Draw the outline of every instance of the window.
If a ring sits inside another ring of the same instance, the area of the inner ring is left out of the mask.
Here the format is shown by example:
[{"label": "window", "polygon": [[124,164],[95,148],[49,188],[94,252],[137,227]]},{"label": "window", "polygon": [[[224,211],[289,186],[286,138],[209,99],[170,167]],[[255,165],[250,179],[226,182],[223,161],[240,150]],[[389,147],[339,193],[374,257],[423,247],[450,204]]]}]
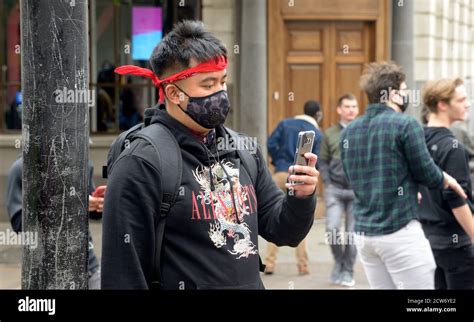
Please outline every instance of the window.
[{"label": "window", "polygon": [[21,129],[21,107],[20,76],[21,72],[20,33],[20,11],[19,0],[4,0],[0,2],[0,131],[4,132],[17,131]]},{"label": "window", "polygon": [[[145,109],[156,104],[158,93],[150,80],[138,77],[123,77],[114,73],[114,69],[118,66],[129,64],[149,68],[148,59],[144,59],[147,52],[160,41],[155,37],[160,28],[162,37],[172,28],[175,22],[184,19],[201,19],[201,0],[89,0],[90,76],[90,87],[96,100],[90,111],[90,124],[92,133],[109,133],[116,134],[140,122]],[[0,0],[0,132],[11,132],[18,133],[21,128],[22,101],[21,90],[20,16],[20,7],[19,0]],[[150,31],[139,26],[146,24],[146,20],[154,26],[152,38],[135,36],[142,31]],[[153,13],[157,17],[157,8],[161,8],[161,25],[148,16]],[[151,43],[150,45],[137,50],[141,45]]]},{"label": "window", "polygon": [[[101,0],[91,1],[91,30],[90,36],[91,47],[90,89],[95,91],[97,100],[91,111],[91,127],[92,133],[117,133],[127,129],[142,121],[144,110],[156,104],[158,98],[158,94],[151,81],[145,78],[130,76],[120,76],[114,73],[115,68],[122,65],[136,65],[142,67],[149,68],[148,58],[153,48],[160,42],[155,35],[160,31],[160,37],[164,36],[172,27],[175,22],[184,19],[200,19],[201,5],[200,1],[144,0],[117,1]],[[161,9],[161,17],[157,14]]]}]

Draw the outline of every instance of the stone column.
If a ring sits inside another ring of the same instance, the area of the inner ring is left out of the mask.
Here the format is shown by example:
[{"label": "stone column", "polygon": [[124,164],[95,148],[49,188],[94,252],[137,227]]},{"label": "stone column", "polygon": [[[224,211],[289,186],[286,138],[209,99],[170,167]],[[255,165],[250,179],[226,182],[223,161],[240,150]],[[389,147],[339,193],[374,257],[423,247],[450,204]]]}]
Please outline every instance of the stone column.
[{"label": "stone column", "polygon": [[239,112],[239,125],[238,130],[245,133],[250,136],[256,137],[266,155],[267,127],[267,25],[266,0],[241,0],[241,4],[240,59],[240,86],[238,87],[239,99],[238,114]]},{"label": "stone column", "polygon": [[[406,83],[410,89],[415,89],[414,74],[415,71],[414,66],[415,61],[414,50],[414,18],[415,14],[414,9],[414,0],[393,0],[392,5],[392,60],[402,66],[407,75]],[[421,108],[421,105],[415,106],[412,104],[406,112],[417,117]]]}]

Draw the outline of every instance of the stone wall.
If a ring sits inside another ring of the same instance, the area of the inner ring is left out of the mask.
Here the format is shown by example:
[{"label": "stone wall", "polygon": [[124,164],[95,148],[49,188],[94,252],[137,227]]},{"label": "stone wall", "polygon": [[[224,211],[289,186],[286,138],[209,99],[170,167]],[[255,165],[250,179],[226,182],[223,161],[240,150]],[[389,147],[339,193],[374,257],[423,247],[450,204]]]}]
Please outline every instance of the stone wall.
[{"label": "stone wall", "polygon": [[203,0],[202,5],[202,20],[204,23],[207,30],[211,32],[226,45],[229,53],[228,80],[227,84],[232,107],[228,120],[227,125],[234,128],[238,128],[238,116],[235,109],[238,105],[238,94],[236,91],[238,80],[238,57],[234,50],[237,43],[238,34],[237,31],[237,14],[238,10],[236,0]]},{"label": "stone wall", "polygon": [[421,89],[424,83],[428,80],[447,77],[461,77],[465,79],[471,93],[471,99],[473,99],[474,89],[474,48],[474,0],[414,0],[415,22],[414,46],[415,54],[415,84],[417,89]]}]

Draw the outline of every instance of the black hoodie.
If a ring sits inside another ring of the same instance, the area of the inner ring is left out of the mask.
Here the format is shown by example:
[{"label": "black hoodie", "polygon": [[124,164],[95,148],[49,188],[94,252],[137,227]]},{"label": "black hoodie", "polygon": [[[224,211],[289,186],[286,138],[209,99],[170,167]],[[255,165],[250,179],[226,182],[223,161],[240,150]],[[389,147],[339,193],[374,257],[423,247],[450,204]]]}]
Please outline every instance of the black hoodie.
[{"label": "black hoodie", "polygon": [[[199,142],[188,129],[161,109],[155,112],[150,123],[161,123],[170,129],[180,145],[183,161],[181,190],[185,193],[180,193],[168,216],[165,231],[162,254],[162,288],[167,289],[263,289],[259,271],[258,235],[280,246],[288,245],[295,248],[307,234],[312,226],[316,200],[315,195],[304,199],[286,196],[274,183],[259,147],[256,157],[259,169],[257,183],[253,185],[249,175],[241,163],[235,150],[220,151],[218,155],[214,152],[209,156],[203,143]],[[157,169],[156,154],[152,147],[143,140],[135,140],[117,160],[108,182],[104,209],[102,265],[102,289],[151,289],[155,237],[153,220],[155,212],[159,211],[162,192],[160,185],[160,171],[177,171],[173,169]],[[224,168],[233,180],[234,194],[239,214],[238,219],[233,209],[229,183],[225,178]],[[209,164],[214,178],[214,190],[211,194]],[[221,127],[216,129],[216,137],[223,137],[225,129]]]},{"label": "black hoodie", "polygon": [[434,161],[442,170],[454,177],[463,188],[468,197],[467,201],[450,189],[441,190],[437,189],[429,189],[420,185],[420,191],[422,194],[422,201],[420,207],[420,219],[426,236],[429,240],[432,248],[437,249],[457,248],[472,244],[470,238],[455,218],[452,209],[460,207],[468,203],[472,206],[472,192],[469,168],[469,156],[462,144],[457,141],[454,135],[449,129],[442,127],[425,127],[425,137],[427,146]]}]

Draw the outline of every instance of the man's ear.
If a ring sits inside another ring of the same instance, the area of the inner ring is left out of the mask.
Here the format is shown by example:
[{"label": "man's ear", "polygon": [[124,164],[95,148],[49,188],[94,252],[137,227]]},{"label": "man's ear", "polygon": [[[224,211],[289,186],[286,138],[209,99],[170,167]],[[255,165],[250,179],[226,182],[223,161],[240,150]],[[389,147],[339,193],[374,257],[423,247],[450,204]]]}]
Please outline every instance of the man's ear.
[{"label": "man's ear", "polygon": [[397,90],[393,89],[392,88],[389,92],[389,94],[388,101],[397,104],[397,103],[394,98],[399,94]]},{"label": "man's ear", "polygon": [[186,97],[177,87],[172,84],[168,84],[167,86],[166,84],[165,90],[164,90],[166,98],[172,103],[176,105],[182,104],[185,101]]},{"label": "man's ear", "polygon": [[315,118],[318,124],[319,123],[321,122],[323,118],[323,114],[322,111],[318,111],[315,116]]},{"label": "man's ear", "polygon": [[439,101],[437,105],[438,112],[439,111],[445,112],[448,109],[449,105],[447,103],[443,101]]}]

